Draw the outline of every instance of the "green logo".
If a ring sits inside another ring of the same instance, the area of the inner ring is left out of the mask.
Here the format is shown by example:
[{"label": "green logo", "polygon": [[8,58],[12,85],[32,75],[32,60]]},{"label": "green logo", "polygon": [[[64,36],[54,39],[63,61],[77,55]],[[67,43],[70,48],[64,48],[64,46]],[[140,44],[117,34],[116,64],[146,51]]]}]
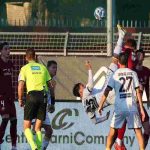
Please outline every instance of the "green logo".
[{"label": "green logo", "polygon": [[79,116],[79,111],[76,109],[64,109],[60,111],[55,115],[55,116],[52,121],[52,125],[53,129],[58,130],[60,129],[65,130],[73,126],[74,124],[74,122],[69,123],[64,121],[65,118],[68,117],[75,116]]}]

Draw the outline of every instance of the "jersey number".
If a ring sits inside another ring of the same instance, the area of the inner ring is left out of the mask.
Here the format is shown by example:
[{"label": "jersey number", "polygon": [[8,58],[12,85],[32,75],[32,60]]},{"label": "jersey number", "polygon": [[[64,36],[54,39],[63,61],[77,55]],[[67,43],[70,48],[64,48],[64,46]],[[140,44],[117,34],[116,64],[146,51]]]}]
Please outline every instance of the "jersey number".
[{"label": "jersey number", "polygon": [[[118,80],[122,81],[121,88],[120,86],[119,92],[128,92],[130,88],[132,81],[133,78],[130,76],[126,77],[122,77]],[[125,87],[126,82],[127,84],[128,84],[126,88]],[[127,82],[128,82],[129,83],[127,83]]]},{"label": "jersey number", "polygon": [[5,104],[3,99],[2,101],[1,99],[1,104],[3,108]]}]

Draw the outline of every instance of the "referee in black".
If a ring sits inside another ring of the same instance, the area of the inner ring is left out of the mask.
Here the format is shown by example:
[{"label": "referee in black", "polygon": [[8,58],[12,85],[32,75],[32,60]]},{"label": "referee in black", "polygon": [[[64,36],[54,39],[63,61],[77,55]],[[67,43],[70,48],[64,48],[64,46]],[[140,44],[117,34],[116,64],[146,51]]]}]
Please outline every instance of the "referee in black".
[{"label": "referee in black", "polygon": [[[42,135],[41,131],[42,121],[45,120],[46,110],[46,102],[44,94],[45,88],[53,86],[54,84],[48,72],[48,71],[44,65],[40,64],[35,61],[35,53],[34,49],[28,49],[26,52],[26,61],[29,63],[27,64],[21,68],[20,73],[18,79],[18,98],[19,104],[22,108],[23,106],[23,98],[24,88],[26,84],[27,94],[27,99],[24,108],[24,132],[29,144],[30,144],[32,150],[41,150],[42,148]],[[35,117],[36,119],[35,127],[36,135],[36,140],[34,141],[33,135],[31,129],[31,122]]]}]

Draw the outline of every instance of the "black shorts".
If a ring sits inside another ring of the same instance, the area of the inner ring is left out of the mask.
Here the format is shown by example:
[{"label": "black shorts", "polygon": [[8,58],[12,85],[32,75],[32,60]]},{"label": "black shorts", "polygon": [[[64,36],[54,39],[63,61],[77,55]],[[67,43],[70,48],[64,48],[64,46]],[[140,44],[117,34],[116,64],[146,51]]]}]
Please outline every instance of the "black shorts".
[{"label": "black shorts", "polygon": [[28,120],[32,121],[30,120],[37,118],[35,119],[43,120],[41,121],[45,120],[46,114],[46,101],[44,97],[44,92],[42,91],[32,91],[28,93],[27,99],[25,104],[24,113],[24,120]]}]

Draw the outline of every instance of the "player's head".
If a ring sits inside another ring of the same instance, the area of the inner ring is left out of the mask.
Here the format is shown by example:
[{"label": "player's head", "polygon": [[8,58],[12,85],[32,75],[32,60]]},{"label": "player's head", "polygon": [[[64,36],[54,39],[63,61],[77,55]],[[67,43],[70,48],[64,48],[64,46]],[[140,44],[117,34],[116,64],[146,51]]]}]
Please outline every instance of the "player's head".
[{"label": "player's head", "polygon": [[0,49],[1,57],[8,58],[9,58],[10,54],[10,48],[8,43],[6,42],[4,42],[0,44]]},{"label": "player's head", "polygon": [[119,62],[120,68],[122,66],[127,67],[128,60],[128,56],[127,53],[123,52],[124,53],[120,53],[119,58]]},{"label": "player's head", "polygon": [[30,48],[26,50],[26,61],[36,60],[35,59],[35,52],[33,48]]},{"label": "player's head", "polygon": [[137,45],[135,40],[133,39],[127,39],[127,40],[124,45],[124,48],[128,48],[133,50],[134,51],[135,50]]},{"label": "player's head", "polygon": [[57,71],[57,62],[53,60],[51,60],[47,62],[47,68],[51,76],[54,77],[56,75]]},{"label": "player's head", "polygon": [[78,83],[74,85],[73,90],[73,95],[77,97],[82,97],[83,93],[83,91],[85,87],[82,83]]},{"label": "player's head", "polygon": [[141,64],[141,66],[143,62],[145,57],[145,51],[144,53],[143,49],[140,49],[136,51],[136,57],[138,64]]}]

